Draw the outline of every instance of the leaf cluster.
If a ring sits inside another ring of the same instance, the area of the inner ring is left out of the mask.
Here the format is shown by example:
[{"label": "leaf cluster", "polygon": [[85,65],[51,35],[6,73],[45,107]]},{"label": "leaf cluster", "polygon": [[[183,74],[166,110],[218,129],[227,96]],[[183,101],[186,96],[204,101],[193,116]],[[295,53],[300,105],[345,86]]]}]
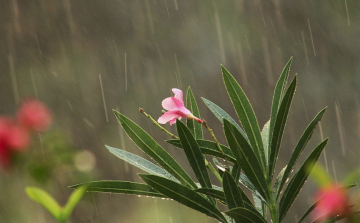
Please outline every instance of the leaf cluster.
[{"label": "leaf cluster", "polygon": [[[275,169],[291,104],[295,93],[297,82],[296,74],[287,88],[286,86],[292,61],[292,57],[283,70],[275,88],[270,115],[270,119],[261,130],[252,107],[242,88],[225,67],[221,67],[225,86],[238,118],[239,124],[221,108],[206,98],[201,99],[222,124],[224,133],[227,141],[227,145],[218,144],[217,140],[211,141],[203,138],[203,126],[193,120],[188,120],[184,123],[177,121],[176,126],[178,138],[165,141],[183,150],[196,177],[198,184],[193,180],[171,155],[137,124],[119,112],[113,111],[116,117],[127,134],[139,148],[152,159],[155,163],[124,150],[107,146],[108,150],[117,157],[139,168],[148,174],[138,174],[145,183],[140,183],[121,181],[103,181],[91,182],[72,186],[76,188],[86,184],[89,192],[106,192],[141,195],[169,198],[216,219],[220,222],[267,222],[268,211],[270,213],[271,221],[275,223],[282,222],[307,179],[313,167],[327,143],[327,138],[315,147],[305,161],[288,182],[290,175],[294,170],[295,165],[311,137],[316,126],[323,116],[326,108],[320,111],[307,126],[294,149],[288,163],[275,178]],[[187,92],[186,106],[195,116],[200,118],[200,113],[193,93],[189,87]],[[221,187],[217,186],[212,182],[209,173],[220,174]],[[213,171],[212,164],[206,160],[206,156],[213,156],[213,161],[219,173]],[[244,185],[252,194],[252,198],[248,197],[240,185]],[[229,209],[221,213],[218,205],[226,205]],[[218,159],[225,160],[228,166],[221,164]],[[304,216],[310,213],[311,208]]]}]

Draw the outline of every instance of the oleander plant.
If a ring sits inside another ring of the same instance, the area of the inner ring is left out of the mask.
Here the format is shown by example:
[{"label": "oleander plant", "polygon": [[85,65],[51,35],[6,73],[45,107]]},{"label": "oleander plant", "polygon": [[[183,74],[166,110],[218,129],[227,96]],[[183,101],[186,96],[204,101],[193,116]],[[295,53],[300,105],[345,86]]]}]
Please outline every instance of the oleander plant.
[{"label": "oleander plant", "polygon": [[[188,174],[166,150],[138,125],[124,115],[114,110],[114,114],[127,134],[137,146],[149,157],[151,161],[124,150],[106,146],[110,153],[147,173],[138,173],[143,182],[115,181],[95,181],[78,184],[70,187],[77,188],[86,185],[87,192],[106,192],[139,195],[162,198],[169,198],[217,220],[222,223],[263,222],[270,222],[277,223],[282,222],[301,190],[329,139],[319,143],[301,165],[299,169],[294,168],[318,123],[324,115],[326,108],[322,109],[312,120],[305,129],[292,152],[291,158],[279,173],[274,172],[276,165],[286,123],[297,84],[296,74],[287,87],[287,82],[292,61],[292,57],[283,70],[276,84],[273,97],[269,121],[260,129],[257,118],[249,101],[240,85],[225,67],[221,66],[223,80],[230,99],[236,112],[239,123],[221,108],[209,100],[202,97],[204,103],[222,124],[223,130],[227,141],[227,145],[220,144],[206,121],[200,118],[200,113],[194,96],[189,86],[184,103],[182,91],[176,88],[172,89],[174,96],[163,100],[162,105],[166,112],[156,121],[140,107],[140,112],[171,138],[165,142],[176,147],[186,155],[189,164],[196,178],[195,182]],[[324,217],[332,222],[347,216],[342,216],[343,212],[330,212]],[[176,133],[171,133],[160,125],[168,123],[176,125]],[[299,222],[303,221],[314,209],[316,203],[300,218]],[[204,139],[203,130],[209,131],[212,139]],[[179,121],[183,117],[187,122]],[[351,211],[349,207],[345,210]]]}]

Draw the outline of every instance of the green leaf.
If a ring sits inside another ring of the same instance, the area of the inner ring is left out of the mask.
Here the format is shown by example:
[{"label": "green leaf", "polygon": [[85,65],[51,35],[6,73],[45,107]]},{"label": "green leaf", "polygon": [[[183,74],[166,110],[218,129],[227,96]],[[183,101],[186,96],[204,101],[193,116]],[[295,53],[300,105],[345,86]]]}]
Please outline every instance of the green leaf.
[{"label": "green leaf", "polygon": [[133,140],[136,145],[148,155],[156,162],[168,172],[181,182],[182,184],[187,185],[192,188],[196,188],[197,187],[193,180],[189,176],[181,167],[171,155],[164,149],[147,133],[140,127],[131,120],[125,116],[114,110],[113,110],[116,117],[129,137]]},{"label": "green leaf", "polygon": [[245,138],[248,140],[248,139],[245,133],[232,117],[229,115],[221,108],[217,105],[209,100],[204,98],[202,98],[202,99],[205,104],[220,122],[223,124],[223,119],[225,119],[232,123],[240,132],[244,137]]},{"label": "green leaf", "polygon": [[91,181],[93,182],[89,182],[70,186],[70,188],[78,188],[82,186],[87,186],[87,192],[93,192],[114,193],[125,194],[138,195],[142,195],[156,197],[165,197],[163,194],[159,193],[146,184],[138,183],[123,181]]},{"label": "green leaf", "polygon": [[280,76],[275,88],[273,98],[271,110],[269,131],[269,144],[270,146],[272,136],[273,134],[274,128],[277,118],[278,112],[282,99],[283,95],[286,85],[292,61],[292,56],[284,68],[281,75]]},{"label": "green leaf", "polygon": [[246,140],[237,129],[233,124],[224,119],[224,130],[226,138],[231,149],[238,163],[246,175],[254,186],[264,198],[268,201],[269,197],[267,184],[264,175],[264,173],[258,160],[254,152]]},{"label": "green leaf", "polygon": [[235,163],[234,164],[234,165],[231,171],[231,175],[234,179],[235,182],[238,182],[239,180],[239,179],[241,172],[241,168],[239,164]]},{"label": "green leaf", "polygon": [[[194,96],[190,87],[189,87],[187,91],[186,100],[186,108],[190,110],[194,116],[200,119],[200,113]],[[186,120],[187,126],[196,139],[202,139],[203,137],[202,124],[201,124],[196,121],[192,119],[188,119]]]},{"label": "green leaf", "polygon": [[29,198],[30,198],[40,204],[52,214],[55,218],[59,220],[62,210],[62,209],[54,198],[49,194],[43,190],[35,187],[27,187],[25,190]]},{"label": "green leaf", "polygon": [[244,173],[241,173],[240,175],[239,182],[243,185],[249,190],[250,190],[253,195],[259,198],[262,202],[267,203],[265,199],[261,196],[255,187],[250,181]]},{"label": "green leaf", "polygon": [[138,175],[150,186],[159,192],[172,199],[182,204],[216,219],[221,222],[225,223],[227,222],[225,218],[217,208],[217,207],[212,204],[202,196],[196,192],[182,185],[175,182],[159,176],[143,174]]},{"label": "green leaf", "polygon": [[160,167],[145,159],[139,156],[124,150],[118,149],[105,145],[107,149],[108,149],[110,153],[132,165],[133,165],[147,172],[147,173],[162,176],[169,179],[178,182],[180,182],[175,178],[169,173]]},{"label": "green leaf", "polygon": [[263,145],[259,126],[254,112],[248,99],[240,86],[235,79],[225,68],[226,67],[221,66],[223,75],[224,82],[228,93],[232,102],[239,119],[245,131],[250,143],[252,149],[253,149],[256,156],[260,163],[262,170],[265,171],[265,158]]},{"label": "green leaf", "polygon": [[[240,193],[244,203],[244,206],[248,208],[249,209],[254,209],[255,211],[255,207],[252,204],[250,200],[242,189],[242,188],[238,186],[238,189]],[[225,167],[221,164],[214,158],[214,163],[217,167],[218,169],[221,174],[222,176],[225,171]],[[216,189],[217,191],[213,191],[213,193],[217,193],[215,192],[219,191],[222,192],[222,196],[224,197],[224,202],[226,201],[224,193],[223,193],[223,188],[219,187],[217,187],[214,185],[213,184],[213,189]],[[256,194],[260,199],[264,200],[256,190],[255,188],[252,192]],[[196,189],[196,191],[197,191],[202,188],[198,188],[200,189]],[[230,171],[232,169],[231,165],[230,167]],[[244,175],[242,172],[241,175]],[[201,189],[200,191],[202,191]]]},{"label": "green leaf", "polygon": [[253,197],[255,208],[263,217],[266,217],[267,212],[267,208],[266,203],[261,200],[263,199],[260,199],[258,195],[254,194],[253,193]]},{"label": "green leaf", "polygon": [[211,182],[208,174],[203,155],[201,152],[199,147],[194,137],[190,131],[182,122],[178,121],[176,124],[177,130],[180,140],[181,143],[190,165],[192,168],[198,180],[202,187],[211,188]]},{"label": "green leaf", "polygon": [[[356,211],[352,212],[347,215],[338,215],[332,218],[327,219],[322,223],[334,223],[344,218],[346,218],[347,221],[345,222],[352,222],[356,223],[360,222],[360,218],[356,215],[359,215],[360,213],[359,209],[358,211]],[[320,222],[319,219],[314,219],[316,220],[311,223],[315,223]]]},{"label": "green leaf", "polygon": [[317,202],[316,202],[309,207],[309,208],[303,215],[298,222],[299,223],[301,223],[314,209]]},{"label": "green leaf", "polygon": [[[200,149],[203,154],[207,154],[213,156],[218,157],[222,159],[224,158],[221,152],[219,151],[217,146],[215,142],[210,141],[206,140],[196,140]],[[236,163],[236,160],[233,155],[230,149],[227,147],[221,144],[220,145],[220,146],[222,149],[226,157],[226,158],[229,162]],[[166,142],[179,148],[183,148],[179,139],[172,139],[170,140],[166,140]]]},{"label": "green leaf", "polygon": [[280,188],[280,182],[282,182],[284,178],[284,174],[285,170],[287,167],[286,165],[280,172],[277,177],[274,184],[273,191],[273,198],[276,198],[280,192],[279,190]]},{"label": "green leaf", "polygon": [[65,221],[68,219],[71,214],[78,203],[86,192],[87,191],[87,187],[85,186],[81,186],[83,187],[80,187],[72,193],[63,209],[61,216],[61,218]]},{"label": "green leaf", "polygon": [[295,92],[297,80],[296,74],[295,76],[289,87],[286,92],[282,101],[281,102],[275,121],[275,123],[272,134],[270,135],[271,139],[270,146],[269,152],[270,150],[269,159],[269,170],[268,174],[269,178],[268,177],[269,182],[271,182],[276,164],[280,147],[282,140],[282,138],[284,131],[292,100]]},{"label": "green leaf", "polygon": [[239,208],[235,208],[228,211],[225,211],[226,214],[233,218],[237,221],[243,223],[267,223],[265,219],[256,211],[250,210],[246,208],[238,207]]},{"label": "green leaf", "polygon": [[291,156],[289,163],[288,163],[282,179],[279,186],[277,195],[276,196],[277,201],[278,199],[281,191],[284,185],[290,174],[293,170],[296,163],[302,152],[310,139],[315,128],[317,124],[322,118],[326,109],[325,107],[324,109],[319,112],[310,123],[305,130],[298,142]]},{"label": "green leaf", "polygon": [[312,152],[301,167],[293,177],[290,181],[284,192],[283,196],[281,198],[279,205],[279,218],[281,222],[284,217],[291,206],[302,188],[312,169],[312,168],[317,161],[322,151],[325,147],[328,141],[328,139],[326,139],[318,145]]},{"label": "green leaf", "polygon": [[195,191],[212,197],[219,200],[223,202],[226,202],[226,200],[224,192],[220,190],[212,188],[197,188],[199,189],[195,189]]},{"label": "green leaf", "polygon": [[231,175],[228,171],[225,171],[223,175],[223,184],[224,192],[229,209],[235,208],[238,207],[242,207],[245,205],[244,204],[240,191],[239,191],[237,183],[234,180]]},{"label": "green leaf", "polygon": [[262,132],[261,130],[261,135],[264,147],[265,159],[266,165],[268,165],[269,153],[269,143],[270,139],[269,135],[270,119],[263,127]]}]

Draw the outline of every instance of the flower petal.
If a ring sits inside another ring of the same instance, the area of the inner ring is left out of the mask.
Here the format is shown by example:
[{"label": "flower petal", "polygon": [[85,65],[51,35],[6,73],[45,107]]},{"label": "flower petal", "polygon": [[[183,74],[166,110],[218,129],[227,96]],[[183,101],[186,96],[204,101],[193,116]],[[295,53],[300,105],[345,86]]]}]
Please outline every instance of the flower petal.
[{"label": "flower petal", "polygon": [[179,113],[176,109],[176,111],[170,111],[166,112],[158,119],[158,123],[162,124],[166,124],[166,123],[175,119],[175,122],[177,118],[182,117],[178,115],[180,114]]},{"label": "flower petal", "polygon": [[165,99],[162,101],[162,104],[163,108],[170,111],[179,110],[182,108],[184,108],[184,104],[180,101],[174,97],[170,97]]},{"label": "flower petal", "polygon": [[183,98],[183,94],[182,90],[175,88],[173,88],[172,91],[175,95],[174,97],[179,100],[183,105],[184,103]]},{"label": "flower petal", "polygon": [[169,122],[170,126],[174,124],[175,123],[177,119],[179,120],[182,118],[179,116],[180,117],[176,118],[173,119]]}]

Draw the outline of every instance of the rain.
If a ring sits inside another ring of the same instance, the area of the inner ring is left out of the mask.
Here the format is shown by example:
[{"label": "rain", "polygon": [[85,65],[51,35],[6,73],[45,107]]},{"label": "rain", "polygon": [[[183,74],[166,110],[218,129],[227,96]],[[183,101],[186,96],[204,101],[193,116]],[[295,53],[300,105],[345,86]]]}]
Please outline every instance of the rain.
[{"label": "rain", "polygon": [[[97,0],[76,1],[66,0],[40,0],[36,1],[14,0],[6,1],[2,0],[0,9],[0,116],[14,116],[22,101],[31,98],[39,99],[51,110],[54,120],[49,130],[31,136],[32,145],[25,155],[20,156],[12,169],[0,171],[0,222],[54,222],[53,217],[26,196],[24,189],[29,186],[37,186],[49,192],[63,206],[73,190],[68,186],[88,181],[103,180],[142,181],[137,174],[143,171],[122,161],[109,153],[105,145],[122,149],[154,162],[138,149],[119,124],[112,111],[116,110],[128,117],[144,129],[172,155],[194,180],[195,178],[183,152],[164,141],[171,138],[155,126],[149,119],[139,112],[139,106],[156,120],[162,115],[161,101],[170,95],[173,87],[185,91],[190,86],[198,103],[201,116],[213,130],[220,143],[226,144],[222,125],[202,101],[201,97],[211,100],[222,108],[238,121],[222,79],[220,65],[224,65],[239,82],[254,108],[260,128],[269,120],[273,92],[276,82],[288,60],[293,57],[290,80],[297,74],[298,84],[286,126],[275,174],[279,173],[289,160],[293,149],[307,125],[320,110],[327,106],[327,111],[315,130],[295,169],[299,168],[314,147],[326,138],[331,138],[319,161],[334,180],[339,181],[352,170],[359,167],[360,146],[360,41],[360,2],[355,0],[307,1],[261,1],[229,0],[225,1],[153,0],[119,0],[115,1]],[[114,194],[87,193],[71,215],[70,222],[132,222],[213,223],[217,221],[171,200]],[[292,222],[305,212],[317,188],[316,184],[309,178],[283,222]],[[176,133],[176,126],[163,125],[170,133]],[[212,141],[211,136],[204,131],[205,138]],[[211,179],[219,185],[216,178]]]}]

